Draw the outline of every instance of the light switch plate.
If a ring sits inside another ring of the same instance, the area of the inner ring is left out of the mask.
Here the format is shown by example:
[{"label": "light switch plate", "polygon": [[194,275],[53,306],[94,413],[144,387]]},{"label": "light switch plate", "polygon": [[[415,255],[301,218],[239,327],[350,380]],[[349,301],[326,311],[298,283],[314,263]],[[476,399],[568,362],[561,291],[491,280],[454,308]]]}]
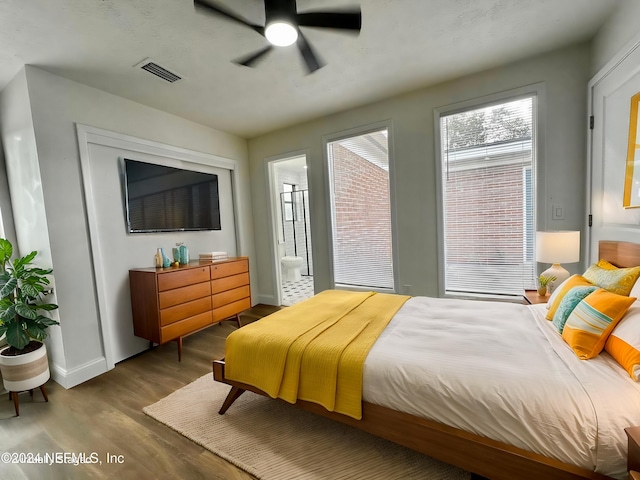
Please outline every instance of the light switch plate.
[{"label": "light switch plate", "polygon": [[564,210],[563,206],[559,205],[552,205],[552,220],[564,220]]}]

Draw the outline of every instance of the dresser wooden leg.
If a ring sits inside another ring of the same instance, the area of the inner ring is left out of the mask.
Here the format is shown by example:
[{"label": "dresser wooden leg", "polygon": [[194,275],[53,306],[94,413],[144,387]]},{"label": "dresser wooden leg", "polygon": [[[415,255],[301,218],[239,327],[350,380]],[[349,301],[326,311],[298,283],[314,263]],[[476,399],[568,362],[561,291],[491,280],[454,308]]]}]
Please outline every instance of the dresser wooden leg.
[{"label": "dresser wooden leg", "polygon": [[182,337],[178,337],[177,341],[178,347],[178,358],[179,362],[181,362],[182,354],[182,345],[183,347],[182,341]]},{"label": "dresser wooden leg", "polygon": [[238,327],[239,328],[243,327],[242,326],[240,316],[238,312],[236,315],[235,315]]}]

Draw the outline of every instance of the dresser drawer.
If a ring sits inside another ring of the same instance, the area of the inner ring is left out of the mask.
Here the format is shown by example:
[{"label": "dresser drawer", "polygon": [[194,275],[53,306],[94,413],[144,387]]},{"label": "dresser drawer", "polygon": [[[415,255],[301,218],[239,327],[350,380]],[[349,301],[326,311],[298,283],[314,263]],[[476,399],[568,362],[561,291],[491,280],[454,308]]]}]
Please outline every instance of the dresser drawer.
[{"label": "dresser drawer", "polygon": [[213,323],[218,322],[234,316],[239,313],[250,308],[251,308],[251,298],[246,298],[241,300],[231,303],[219,308],[213,309]]},{"label": "dresser drawer", "polygon": [[160,310],[160,322],[161,326],[165,326],[174,322],[211,310],[211,297],[202,298],[175,306]]},{"label": "dresser drawer", "polygon": [[244,286],[249,284],[249,274],[247,273],[240,274],[218,279],[211,281],[211,286],[212,294],[216,294],[225,291]]},{"label": "dresser drawer", "polygon": [[211,266],[211,279],[217,279],[233,275],[235,275],[249,271],[248,264],[248,260],[245,259],[216,265],[215,264]]},{"label": "dresser drawer", "polygon": [[182,320],[171,324],[160,329],[160,342],[165,343],[178,337],[186,335],[212,324],[212,317],[211,310]]},{"label": "dresser drawer", "polygon": [[163,291],[177,288],[203,282],[210,280],[210,270],[208,265],[203,267],[191,268],[181,271],[170,271],[166,273],[157,274],[158,291]]},{"label": "dresser drawer", "polygon": [[244,298],[250,297],[250,287],[247,285],[240,287],[220,293],[212,296],[212,305],[213,309],[219,308],[233,302],[240,300]]},{"label": "dresser drawer", "polygon": [[163,309],[187,302],[200,298],[211,296],[211,286],[209,281],[205,282],[165,291],[159,293],[159,307]]}]

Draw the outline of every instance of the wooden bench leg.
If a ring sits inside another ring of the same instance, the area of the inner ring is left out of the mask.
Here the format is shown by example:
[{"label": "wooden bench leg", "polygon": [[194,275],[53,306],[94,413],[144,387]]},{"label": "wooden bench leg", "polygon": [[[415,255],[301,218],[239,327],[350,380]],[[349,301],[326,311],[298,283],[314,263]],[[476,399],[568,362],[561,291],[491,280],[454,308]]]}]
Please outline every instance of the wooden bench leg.
[{"label": "wooden bench leg", "polygon": [[39,387],[41,391],[46,402],[48,402],[48,398],[44,385],[42,385]]},{"label": "wooden bench leg", "polygon": [[13,398],[14,406],[16,414],[16,416],[19,416],[19,397],[18,392],[9,392],[11,398],[12,396]]},{"label": "wooden bench leg", "polygon": [[228,409],[246,390],[233,386],[230,391],[225,400],[219,412],[220,415],[224,414]]},{"label": "wooden bench leg", "polygon": [[[16,416],[19,416],[19,392],[11,392],[10,390],[9,395],[9,400],[13,400],[16,413]],[[39,388],[42,393],[45,400],[47,402],[49,401],[48,398],[44,384],[39,387]],[[33,397],[33,389],[28,390],[28,391],[31,397]]]}]

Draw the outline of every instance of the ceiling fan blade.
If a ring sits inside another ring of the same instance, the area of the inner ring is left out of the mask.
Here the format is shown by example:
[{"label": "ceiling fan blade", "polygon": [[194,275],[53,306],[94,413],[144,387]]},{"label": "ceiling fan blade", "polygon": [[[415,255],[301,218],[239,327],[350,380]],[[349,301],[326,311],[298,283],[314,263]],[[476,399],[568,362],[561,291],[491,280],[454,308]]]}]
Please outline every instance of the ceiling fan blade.
[{"label": "ceiling fan blade", "polygon": [[205,12],[213,13],[249,27],[264,36],[264,27],[251,23],[244,19],[225,9],[206,0],[194,0],[194,4],[195,8]]},{"label": "ceiling fan blade", "polygon": [[297,44],[299,49],[307,68],[308,73],[313,73],[324,65],[319,59],[317,55],[309,43],[306,38],[298,28],[298,37]]},{"label": "ceiling fan blade", "polygon": [[297,14],[297,22],[299,26],[328,28],[337,29],[360,31],[362,22],[360,9],[356,11],[346,12],[310,12]]},{"label": "ceiling fan blade", "polygon": [[269,52],[273,49],[273,45],[268,45],[262,49],[247,56],[243,57],[233,60],[233,62],[243,66],[252,67],[260,60]]}]

